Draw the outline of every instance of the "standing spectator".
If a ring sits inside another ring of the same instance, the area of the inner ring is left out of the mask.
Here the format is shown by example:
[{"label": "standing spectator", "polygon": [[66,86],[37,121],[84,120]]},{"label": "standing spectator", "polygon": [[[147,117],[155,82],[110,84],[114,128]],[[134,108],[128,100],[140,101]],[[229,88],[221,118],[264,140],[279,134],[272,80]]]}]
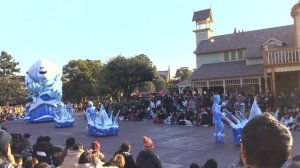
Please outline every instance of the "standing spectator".
[{"label": "standing spectator", "polygon": [[243,135],[241,141],[241,157],[244,163],[245,167],[249,167],[256,168],[260,167],[271,168],[280,168],[286,161],[290,155],[293,141],[290,131],[278,121],[268,113],[263,113],[263,114],[254,118],[247,123],[243,129],[242,133]]},{"label": "standing spectator", "polygon": [[146,136],[143,137],[144,150],[140,151],[137,157],[136,162],[137,168],[162,168],[161,162],[160,161],[157,155],[153,153],[154,145],[154,144],[151,139]]}]

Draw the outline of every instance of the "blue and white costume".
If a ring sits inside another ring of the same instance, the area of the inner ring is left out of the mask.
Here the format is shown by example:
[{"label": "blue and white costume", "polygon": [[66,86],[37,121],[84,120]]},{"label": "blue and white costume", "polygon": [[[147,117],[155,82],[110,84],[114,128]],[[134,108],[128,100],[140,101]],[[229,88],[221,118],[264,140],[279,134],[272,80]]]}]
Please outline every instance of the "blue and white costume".
[{"label": "blue and white costume", "polygon": [[218,143],[224,143],[224,125],[222,121],[221,105],[219,105],[220,100],[220,96],[218,95],[214,95],[212,98],[214,102],[212,108],[213,118],[213,122],[215,126],[214,134],[215,138],[215,142]]}]

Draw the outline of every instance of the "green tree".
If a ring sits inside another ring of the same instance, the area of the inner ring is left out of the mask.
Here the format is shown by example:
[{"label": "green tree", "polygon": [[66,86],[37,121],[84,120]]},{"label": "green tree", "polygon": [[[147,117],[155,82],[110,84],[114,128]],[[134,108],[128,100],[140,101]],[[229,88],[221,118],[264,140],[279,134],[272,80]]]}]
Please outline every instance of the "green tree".
[{"label": "green tree", "polygon": [[146,81],[152,81],[154,74],[153,72],[154,70],[152,63],[148,57],[144,53],[133,57],[127,58],[123,56],[118,56],[110,60],[104,67],[102,72],[104,80],[110,91],[112,96],[118,100],[120,100],[120,97],[123,93],[124,99],[128,99],[133,92]]},{"label": "green tree", "polygon": [[1,93],[0,100],[0,104],[3,105],[8,104],[6,103],[13,104],[21,104],[25,103],[25,88],[24,81],[23,83],[21,77],[7,77],[1,76],[0,79],[0,95]]},{"label": "green tree", "polygon": [[155,91],[155,87],[152,81],[147,81],[142,84],[137,88],[137,92],[151,92]]},{"label": "green tree", "polygon": [[161,91],[166,89],[167,83],[162,77],[158,75],[159,76],[155,76],[154,80],[152,82],[155,87],[155,91]]},{"label": "green tree", "polygon": [[20,72],[20,68],[17,68],[17,67],[19,64],[19,62],[15,61],[11,55],[4,51],[2,51],[0,57],[0,76],[14,76],[14,73]]},{"label": "green tree", "polygon": [[0,57],[0,95],[1,93],[0,100],[0,104],[4,104],[8,103],[13,104],[19,104],[24,103],[25,93],[25,89],[24,84],[22,81],[21,77],[15,77],[14,74],[20,72],[20,68],[16,68],[19,64],[19,62],[15,61],[11,55],[4,51],[2,51]]},{"label": "green tree", "polygon": [[182,67],[178,69],[177,68],[175,75],[175,77],[174,77],[177,82],[181,82],[188,79],[192,74],[192,70],[191,70],[187,67]]},{"label": "green tree", "polygon": [[100,94],[99,91],[99,80],[98,82],[99,77],[99,73],[102,67],[102,64],[100,60],[91,60],[85,59],[87,60],[78,59],[80,60],[72,60],[68,62],[68,64],[63,67],[63,98],[67,100],[82,100],[83,98],[90,97],[98,96]]}]

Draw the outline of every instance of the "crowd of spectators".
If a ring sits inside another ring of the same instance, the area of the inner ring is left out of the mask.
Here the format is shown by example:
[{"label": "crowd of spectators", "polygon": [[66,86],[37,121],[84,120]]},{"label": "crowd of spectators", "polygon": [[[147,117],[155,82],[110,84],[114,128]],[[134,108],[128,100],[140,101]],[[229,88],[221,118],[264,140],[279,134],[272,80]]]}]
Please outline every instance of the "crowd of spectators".
[{"label": "crowd of spectators", "polygon": [[[64,148],[53,145],[49,136],[42,137],[38,137],[35,144],[31,145],[29,139],[31,135],[28,133],[22,134],[12,134],[6,135],[4,131],[0,131],[0,168],[3,161],[16,167],[34,168],[45,167],[75,167],[80,167],[84,168],[93,167],[110,167],[129,168],[142,167],[153,163],[153,167],[161,167],[160,161],[157,155],[153,152],[154,144],[149,137],[143,137],[144,150],[139,153],[135,160],[130,153],[131,146],[128,142],[124,142],[116,152],[112,158],[108,159],[105,156],[100,150],[100,142],[96,141],[92,142],[90,147],[86,148],[71,137],[66,140],[66,144]],[[121,111],[120,119],[128,121],[140,121],[149,119],[153,119],[153,124],[176,124],[180,125],[208,127],[213,125],[211,107],[213,103],[211,99],[213,93],[205,93],[201,94],[193,94],[171,95],[148,97],[135,99],[129,104],[121,104],[115,105],[110,103],[106,105],[107,111]],[[280,93],[277,100],[278,107],[275,107],[275,98],[270,94],[265,94],[247,95],[243,93],[238,94],[230,93],[221,95],[222,101],[226,104],[225,109],[234,113],[243,109],[248,116],[254,99],[255,99],[263,112],[267,112],[274,116],[284,125],[290,129],[300,129],[300,90],[294,89],[287,97],[284,93]],[[24,110],[23,106],[5,106],[0,107],[1,121],[20,119],[24,116]],[[9,148],[12,151],[4,151],[8,149],[3,147],[3,139],[6,143],[10,137],[12,142]],[[83,105],[73,104],[73,111],[84,111]],[[213,159],[208,159],[204,166],[208,164],[217,168],[217,162]],[[189,167],[200,167],[196,164],[192,163]]]},{"label": "crowd of spectators", "polygon": [[[106,167],[115,168],[162,168],[161,161],[154,150],[155,146],[151,138],[144,136],[141,140],[144,149],[139,152],[135,159],[131,153],[131,146],[129,142],[124,142],[111,158],[106,158],[104,153],[101,150],[101,145],[99,141],[93,141],[90,146],[86,148],[73,137],[66,138],[64,147],[57,146],[51,143],[51,136],[39,136],[36,141],[32,146],[29,139],[32,136],[28,133],[22,134],[9,134],[6,128],[2,127],[0,131],[0,167],[7,168],[68,168],[74,167],[83,168],[102,168]],[[286,162],[290,155],[293,143],[292,137],[290,131],[277,120],[268,113],[264,114],[254,118],[247,124],[243,130],[243,134],[241,148],[241,157],[244,167],[265,167],[280,168]],[[208,159],[202,167],[203,168],[217,168],[218,166],[216,159]],[[299,155],[293,158],[293,161],[288,168],[293,168],[299,164]],[[191,163],[189,168],[200,168],[197,163]]]},{"label": "crowd of spectators", "polygon": [[[212,102],[211,98],[213,94],[204,93],[202,94],[188,94],[159,96],[136,98],[129,104],[124,104],[112,107],[113,111],[121,111],[120,120],[139,121],[147,119],[153,119],[154,124],[174,124],[192,126],[200,126],[207,127],[213,125],[212,120],[212,114],[211,110]],[[250,94],[238,93],[240,94],[229,93],[221,95],[223,101],[227,105],[223,108],[233,113],[234,113],[243,109],[248,116],[255,97],[262,112],[269,112],[284,124],[291,129],[300,129],[300,92],[296,89],[291,92],[289,98],[282,93],[278,97],[278,106],[275,108],[275,97],[271,94]],[[284,96],[284,100],[280,99]]]},{"label": "crowd of spectators", "polygon": [[8,120],[13,120],[22,119],[24,116],[24,107],[22,105],[18,105],[14,106],[4,105],[6,106],[0,106],[0,123]]},{"label": "crowd of spectators", "polygon": [[100,168],[104,167],[117,168],[145,168],[149,167],[154,168],[161,168],[162,166],[158,156],[154,153],[154,143],[149,137],[145,136],[142,138],[141,142],[144,147],[144,149],[140,151],[135,159],[130,152],[131,150],[131,146],[129,142],[125,142],[121,144],[119,150],[116,151],[112,158],[106,158],[104,154],[101,151],[101,145],[99,141],[93,141],[90,146],[86,148],[73,137],[70,137],[66,139],[64,147],[57,146],[51,143],[51,136],[42,136],[38,137],[35,144],[31,145],[29,139],[31,136],[28,132],[23,135],[19,134],[9,134],[6,128],[2,127],[0,131],[0,167],[7,168],[53,168],[57,167],[66,168],[76,167],[81,168]]}]

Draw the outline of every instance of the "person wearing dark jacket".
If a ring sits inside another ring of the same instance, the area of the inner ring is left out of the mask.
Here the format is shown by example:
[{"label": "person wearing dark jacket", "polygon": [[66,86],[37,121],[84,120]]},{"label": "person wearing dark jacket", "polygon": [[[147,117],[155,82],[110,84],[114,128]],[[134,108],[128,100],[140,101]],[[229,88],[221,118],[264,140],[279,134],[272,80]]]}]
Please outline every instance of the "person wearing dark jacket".
[{"label": "person wearing dark jacket", "polygon": [[153,152],[154,146],[154,144],[151,139],[146,136],[144,136],[143,139],[144,146],[144,150],[140,151],[136,159],[136,164],[137,168],[162,168],[161,162],[160,161],[157,155]]},{"label": "person wearing dark jacket", "polygon": [[131,148],[131,145],[127,142],[124,143],[123,142],[119,149],[114,155],[114,157],[118,154],[124,155],[123,156],[125,159],[125,168],[136,168],[136,165],[133,157],[130,152]]}]

